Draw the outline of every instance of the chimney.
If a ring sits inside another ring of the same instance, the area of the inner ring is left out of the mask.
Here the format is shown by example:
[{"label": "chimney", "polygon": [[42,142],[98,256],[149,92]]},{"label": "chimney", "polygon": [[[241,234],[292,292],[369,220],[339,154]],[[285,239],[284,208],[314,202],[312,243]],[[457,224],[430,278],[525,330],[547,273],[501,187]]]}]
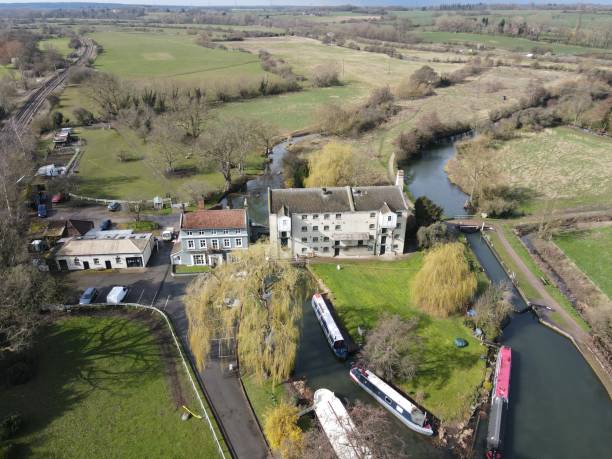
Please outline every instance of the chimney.
[{"label": "chimney", "polygon": [[402,170],[398,170],[397,173],[395,182],[395,186],[403,190],[404,184],[404,171]]}]

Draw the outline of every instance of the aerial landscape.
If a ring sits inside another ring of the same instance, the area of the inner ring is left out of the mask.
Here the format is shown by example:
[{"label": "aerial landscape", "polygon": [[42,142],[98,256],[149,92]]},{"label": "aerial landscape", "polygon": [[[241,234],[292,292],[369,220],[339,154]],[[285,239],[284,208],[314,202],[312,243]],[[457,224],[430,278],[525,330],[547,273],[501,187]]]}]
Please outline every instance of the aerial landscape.
[{"label": "aerial landscape", "polygon": [[314,459],[475,458],[502,459],[609,457],[612,444],[612,3],[608,0],[591,3],[386,1],[320,2],[197,1],[41,2],[0,3],[0,458],[166,457]]}]

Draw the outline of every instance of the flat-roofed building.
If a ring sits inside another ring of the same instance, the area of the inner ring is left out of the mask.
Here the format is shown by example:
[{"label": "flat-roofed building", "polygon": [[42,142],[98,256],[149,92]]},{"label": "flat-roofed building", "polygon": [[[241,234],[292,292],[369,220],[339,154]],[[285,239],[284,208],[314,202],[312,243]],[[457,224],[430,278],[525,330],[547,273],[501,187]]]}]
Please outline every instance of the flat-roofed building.
[{"label": "flat-roofed building", "polygon": [[403,254],[407,227],[413,223],[413,207],[403,192],[403,172],[399,170],[396,185],[380,186],[286,189],[268,189],[270,239],[273,254],[278,257],[314,256],[335,257],[392,256]]}]

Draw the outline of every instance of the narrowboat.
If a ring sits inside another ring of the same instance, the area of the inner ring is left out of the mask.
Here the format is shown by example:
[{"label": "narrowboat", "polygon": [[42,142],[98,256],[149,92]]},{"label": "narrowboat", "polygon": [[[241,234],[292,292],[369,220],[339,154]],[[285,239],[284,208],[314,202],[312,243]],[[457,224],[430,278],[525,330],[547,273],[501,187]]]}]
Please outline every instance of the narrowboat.
[{"label": "narrowboat", "polygon": [[419,408],[405,395],[399,392],[384,381],[375,374],[370,371],[358,366],[354,366],[350,371],[350,377],[384,407],[400,420],[402,423],[412,430],[423,435],[430,436],[434,433],[432,425],[428,420],[428,415]]},{"label": "narrowboat", "polygon": [[315,293],[312,298],[311,305],[320,324],[326,339],[330,347],[338,359],[345,360],[348,356],[348,347],[345,340],[330,311],[323,297],[319,293]]},{"label": "narrowboat", "polygon": [[502,455],[501,451],[502,447],[505,422],[509,400],[511,365],[511,348],[502,345],[498,353],[495,372],[494,376],[488,428],[486,459],[501,459]]}]

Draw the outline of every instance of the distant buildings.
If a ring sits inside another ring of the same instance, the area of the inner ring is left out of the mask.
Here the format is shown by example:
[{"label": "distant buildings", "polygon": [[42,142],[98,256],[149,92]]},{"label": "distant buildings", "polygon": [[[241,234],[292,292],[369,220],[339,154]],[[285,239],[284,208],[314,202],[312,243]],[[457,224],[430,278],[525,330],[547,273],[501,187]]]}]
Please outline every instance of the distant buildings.
[{"label": "distant buildings", "polygon": [[398,255],[403,253],[407,225],[411,225],[413,220],[412,204],[408,201],[403,192],[403,171],[399,171],[395,185],[381,186],[288,189],[268,190],[270,240],[273,256],[289,258],[300,256],[351,257]]},{"label": "distant buildings", "polygon": [[214,266],[222,263],[227,260],[230,253],[236,250],[243,250],[248,247],[250,235],[247,209],[224,209],[220,210],[201,210],[185,213],[181,215],[179,236],[171,255],[171,263],[177,265],[200,265]]}]

